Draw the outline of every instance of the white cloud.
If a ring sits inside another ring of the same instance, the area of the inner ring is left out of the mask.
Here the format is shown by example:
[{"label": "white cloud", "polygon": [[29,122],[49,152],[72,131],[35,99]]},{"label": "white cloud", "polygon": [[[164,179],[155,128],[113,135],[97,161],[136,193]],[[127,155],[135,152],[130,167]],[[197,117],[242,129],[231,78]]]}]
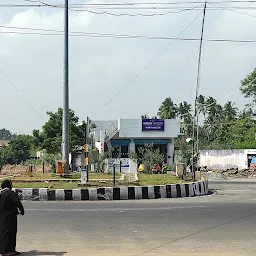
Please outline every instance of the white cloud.
[{"label": "white cloud", "polygon": [[[91,116],[144,67],[167,45],[169,41],[106,38],[70,37],[70,107],[74,109],[82,120],[87,115]],[[47,110],[56,110],[62,103],[63,66],[63,44],[64,40],[62,36],[16,35],[10,34],[1,34],[0,65],[14,84],[43,117],[47,118],[45,114]],[[117,97],[93,119],[114,119],[120,117],[137,117],[145,113],[152,115],[156,113],[161,102],[164,98],[170,96],[177,102],[184,100],[192,101],[196,82],[197,59],[199,42],[189,42],[175,41],[167,50]],[[204,42],[203,47],[201,93],[221,99],[230,93],[243,77],[254,68],[255,52],[254,45]],[[115,17],[107,15],[95,15],[82,12],[70,12],[70,31],[76,31],[161,36],[177,36],[194,18],[198,12],[193,11],[156,17]],[[34,128],[39,128],[44,123],[19,96],[15,90],[1,77],[2,88],[0,105],[1,109],[0,119],[3,126],[17,132],[29,132]],[[226,11],[222,12],[207,11],[205,37],[212,38],[253,39],[253,32],[256,26],[254,18]],[[17,10],[6,20],[2,25],[63,30],[63,10],[46,8],[42,10],[38,9]],[[187,37],[199,37],[201,20],[201,16],[182,36]],[[242,106],[244,102],[243,97],[238,93],[230,98]]]}]

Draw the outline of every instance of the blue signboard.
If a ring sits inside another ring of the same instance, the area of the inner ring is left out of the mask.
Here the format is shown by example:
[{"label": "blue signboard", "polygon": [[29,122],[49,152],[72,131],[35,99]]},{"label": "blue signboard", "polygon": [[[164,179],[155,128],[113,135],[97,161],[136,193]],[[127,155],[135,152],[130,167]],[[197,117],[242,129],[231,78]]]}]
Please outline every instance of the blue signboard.
[{"label": "blue signboard", "polygon": [[142,131],[164,131],[164,120],[160,119],[142,119]]}]

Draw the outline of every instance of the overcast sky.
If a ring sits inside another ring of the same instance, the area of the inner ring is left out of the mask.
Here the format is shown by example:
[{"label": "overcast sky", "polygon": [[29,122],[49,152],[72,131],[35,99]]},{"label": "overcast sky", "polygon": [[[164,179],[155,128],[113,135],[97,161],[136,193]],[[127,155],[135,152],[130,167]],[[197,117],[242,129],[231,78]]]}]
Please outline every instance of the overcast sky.
[{"label": "overcast sky", "polygon": [[[192,103],[195,94],[197,65],[199,41],[174,41],[157,59],[156,57],[172,40],[163,40],[70,37],[70,108],[74,109],[81,120],[86,119],[87,115],[95,120],[126,118],[139,118],[141,114],[155,115],[161,103],[166,97],[170,97],[177,103],[185,100]],[[1,87],[0,116],[0,126],[17,133],[30,133],[34,129],[40,129],[47,118],[46,111],[56,111],[62,104],[63,68],[64,39],[62,35],[53,36],[14,34],[1,33],[0,66],[14,87],[0,74]],[[204,42],[202,52],[202,63],[200,89],[200,94],[213,96],[222,104],[229,100],[235,102],[240,109],[244,106],[245,101],[239,90],[240,81],[255,67],[256,51],[256,44],[219,42]],[[197,20],[179,37],[194,38],[199,38],[202,20],[202,14],[198,17],[202,9],[150,17],[138,16],[134,17],[126,16],[113,16],[105,14],[93,14],[86,12],[78,12],[70,11],[70,31],[74,31],[171,37],[177,37],[197,16]],[[237,13],[226,10],[207,10],[205,24],[205,39],[247,39],[256,40],[255,34],[256,24],[256,11],[244,9],[236,9]],[[35,7],[17,8],[10,8],[0,7],[0,26],[63,30],[63,8],[39,8]],[[139,12],[144,14],[163,13],[177,10],[107,10],[113,13],[126,13],[135,14]],[[115,98],[98,113],[93,115],[146,66],[149,66]],[[30,31],[7,28],[0,28],[0,32],[14,31],[23,33]],[[29,4],[25,1],[5,0],[0,3]],[[89,1],[95,3],[117,2],[118,1]],[[44,0],[48,3],[62,3],[65,1],[56,1]],[[70,3],[84,3],[78,0],[71,0]],[[134,0],[125,0],[121,2],[137,2]],[[247,4],[256,8],[256,4]],[[238,6],[248,6],[243,3]],[[193,5],[187,3],[184,7]]]}]

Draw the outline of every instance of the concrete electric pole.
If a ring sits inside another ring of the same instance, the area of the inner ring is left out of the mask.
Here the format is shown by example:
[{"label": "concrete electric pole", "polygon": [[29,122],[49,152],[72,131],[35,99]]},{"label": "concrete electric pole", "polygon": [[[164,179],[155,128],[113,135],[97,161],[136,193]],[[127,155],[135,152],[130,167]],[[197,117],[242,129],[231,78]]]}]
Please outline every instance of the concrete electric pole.
[{"label": "concrete electric pole", "polygon": [[86,126],[85,136],[84,153],[84,167],[81,172],[81,185],[84,185],[88,183],[89,181],[89,157],[88,159],[89,147],[88,143],[89,141],[90,125],[90,121],[89,117],[87,117]]},{"label": "concrete electric pole", "polygon": [[64,13],[64,24],[65,22],[64,29],[64,74],[63,95],[63,108],[62,127],[62,158],[65,162],[64,172],[67,174],[69,173],[69,69],[68,48],[68,0],[65,0]]},{"label": "concrete electric pole", "polygon": [[[197,75],[196,92],[195,99],[194,108],[193,127],[193,136],[192,141],[193,139],[192,158],[192,172],[194,176],[194,180],[195,182],[196,174],[196,169],[198,169],[198,165],[199,145],[199,120],[198,105],[197,103],[199,91],[200,81],[201,62],[202,50],[202,45],[204,32],[205,18],[206,12],[207,2],[205,2],[204,7],[203,14],[203,18],[201,30],[200,44],[199,47],[198,60]],[[196,162],[197,166],[195,169],[194,164],[194,155],[196,155]],[[196,149],[195,147],[196,145]]]}]

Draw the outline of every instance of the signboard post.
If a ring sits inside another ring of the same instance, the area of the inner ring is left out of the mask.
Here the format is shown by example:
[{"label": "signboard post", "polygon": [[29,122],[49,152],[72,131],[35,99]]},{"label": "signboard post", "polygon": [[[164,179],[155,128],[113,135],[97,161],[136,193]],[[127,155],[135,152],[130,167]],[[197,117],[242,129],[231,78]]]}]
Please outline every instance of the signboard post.
[{"label": "signboard post", "polygon": [[142,131],[164,131],[164,120],[162,119],[142,119]]}]

